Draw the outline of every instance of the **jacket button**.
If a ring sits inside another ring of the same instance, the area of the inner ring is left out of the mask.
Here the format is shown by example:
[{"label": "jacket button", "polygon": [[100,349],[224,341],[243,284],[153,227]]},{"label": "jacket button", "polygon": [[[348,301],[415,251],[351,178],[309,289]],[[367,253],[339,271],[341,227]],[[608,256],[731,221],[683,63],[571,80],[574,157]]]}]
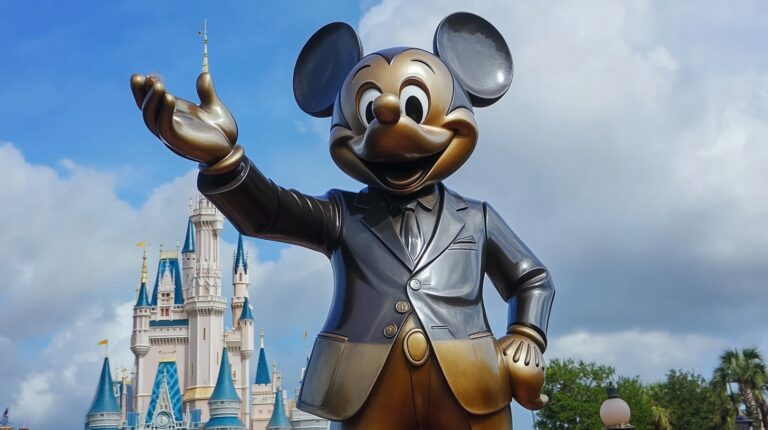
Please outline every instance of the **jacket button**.
[{"label": "jacket button", "polygon": [[404,300],[401,300],[396,302],[395,306],[395,310],[399,313],[403,314],[409,311],[410,310],[410,306],[408,302]]},{"label": "jacket button", "polygon": [[397,332],[397,326],[393,323],[391,323],[386,326],[385,327],[383,332],[385,337],[390,338],[392,338]]},{"label": "jacket button", "polygon": [[408,282],[408,286],[413,290],[418,290],[421,288],[422,284],[420,280],[416,279],[412,279]]}]

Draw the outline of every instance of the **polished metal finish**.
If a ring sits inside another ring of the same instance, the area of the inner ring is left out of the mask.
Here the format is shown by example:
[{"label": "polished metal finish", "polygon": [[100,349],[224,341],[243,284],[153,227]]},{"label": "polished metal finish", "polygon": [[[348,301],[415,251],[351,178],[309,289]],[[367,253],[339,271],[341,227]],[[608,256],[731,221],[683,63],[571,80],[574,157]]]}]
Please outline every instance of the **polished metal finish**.
[{"label": "polished metal finish", "polygon": [[474,106],[484,107],[494,103],[504,95],[511,84],[513,76],[513,63],[510,51],[503,37],[495,27],[482,17],[466,12],[459,12],[446,17],[439,25],[433,40],[433,50],[449,67],[467,92]]},{"label": "polished metal finish", "polygon": [[[202,73],[198,79],[199,106],[171,96],[154,76],[133,75],[131,87],[148,129],[176,153],[201,163],[197,187],[245,235],[299,245],[325,254],[335,269],[334,299],[321,333],[316,340],[297,405],[303,410],[341,423],[343,429],[427,429],[510,428],[509,403],[513,398],[529,409],[541,408],[548,400],[541,393],[545,368],[546,330],[555,289],[547,270],[489,204],[466,198],[444,187],[441,181],[458,169],[471,155],[477,142],[477,127],[471,105],[484,107],[503,96],[512,77],[511,57],[503,39],[486,20],[466,13],[447,17],[435,33],[435,54],[412,48],[392,48],[363,57],[359,39],[349,24],[331,23],[313,35],[299,54],[294,74],[294,96],[303,111],[318,117],[333,115],[329,140],[332,159],[344,172],[370,186],[359,192],[333,190],[318,198],[280,187],[263,175],[236,144],[238,126],[216,95],[210,74]],[[497,341],[488,327],[483,302],[482,285],[486,274],[509,307],[508,334]],[[393,202],[425,205],[416,218],[423,241],[409,253],[395,225],[406,217],[393,213]],[[408,414],[392,414],[391,405],[400,405]],[[429,189],[430,201],[420,194]]]},{"label": "polished metal finish", "polygon": [[383,331],[384,335],[386,338],[390,338],[394,337],[397,333],[397,326],[393,323],[391,323],[386,326],[385,327]]},{"label": "polished metal finish", "polygon": [[395,305],[395,309],[397,312],[402,314],[408,312],[410,309],[410,305],[407,301],[403,300],[399,300]]},{"label": "polished metal finish", "polygon": [[406,335],[403,341],[403,348],[407,359],[415,366],[420,366],[424,364],[429,357],[429,344],[423,330],[419,329],[411,329]]}]

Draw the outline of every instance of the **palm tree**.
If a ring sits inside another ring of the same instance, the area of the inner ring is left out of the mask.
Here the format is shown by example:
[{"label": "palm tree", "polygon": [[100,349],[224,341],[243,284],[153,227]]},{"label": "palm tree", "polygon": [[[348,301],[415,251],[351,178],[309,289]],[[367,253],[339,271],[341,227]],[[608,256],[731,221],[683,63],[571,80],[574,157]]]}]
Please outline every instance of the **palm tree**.
[{"label": "palm tree", "polygon": [[714,371],[713,380],[720,390],[725,390],[729,383],[734,382],[738,384],[739,390],[738,394],[746,409],[747,413],[755,422],[758,428],[764,429],[768,428],[768,409],[762,391],[764,386],[768,380],[768,373],[764,359],[757,348],[747,348],[740,351],[735,349],[725,350],[720,357],[720,364]]},{"label": "palm tree", "polygon": [[651,407],[652,421],[654,426],[654,430],[673,430],[670,422],[670,413],[669,409],[660,406],[653,401]]}]

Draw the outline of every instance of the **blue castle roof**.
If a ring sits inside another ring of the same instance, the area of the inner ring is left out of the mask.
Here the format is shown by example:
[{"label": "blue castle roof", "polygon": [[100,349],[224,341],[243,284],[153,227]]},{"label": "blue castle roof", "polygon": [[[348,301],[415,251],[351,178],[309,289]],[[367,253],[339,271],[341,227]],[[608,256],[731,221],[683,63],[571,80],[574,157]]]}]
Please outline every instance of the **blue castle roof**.
[{"label": "blue castle roof", "polygon": [[278,387],[275,398],[274,408],[270,420],[267,425],[266,430],[291,430],[292,426],[287,418],[283,401],[282,390]]},{"label": "blue castle roof", "polygon": [[243,320],[249,320],[253,321],[254,319],[251,311],[248,297],[245,297],[243,304],[243,309],[240,318],[241,322]]},{"label": "blue castle roof", "polygon": [[240,401],[240,399],[234,387],[234,386],[231,374],[231,369],[226,348],[224,348],[222,352],[222,359],[216,384],[213,392],[210,398],[210,401],[220,401],[229,400]]},{"label": "blue castle roof", "polygon": [[102,368],[97,391],[88,414],[115,412],[120,413],[120,408],[114,395],[113,386],[113,381],[111,375],[108,358],[105,357]]},{"label": "blue castle roof", "polygon": [[259,356],[257,364],[257,370],[254,384],[271,384],[271,377],[265,353],[265,350],[263,344],[260,349]]},{"label": "blue castle roof", "polygon": [[142,282],[140,287],[138,296],[137,301],[134,307],[134,308],[145,307],[149,307],[150,305],[147,294],[146,283],[147,282]]},{"label": "blue castle roof", "polygon": [[184,245],[181,253],[195,253],[195,232],[191,217],[188,220],[188,224],[185,239]]},{"label": "blue castle roof", "polygon": [[174,304],[183,304],[182,280],[178,258],[164,258],[159,261],[157,273],[152,294],[151,303],[152,307],[157,305],[158,286],[161,278],[169,270],[174,281]]},{"label": "blue castle roof", "polygon": [[238,234],[238,243],[235,256],[234,265],[234,269],[236,272],[238,268],[242,267],[245,273],[249,272],[248,271],[248,267],[243,244],[243,238],[242,234]]},{"label": "blue castle roof", "polygon": [[160,400],[160,397],[163,393],[164,385],[167,390],[169,400],[175,422],[183,422],[183,413],[182,408],[183,400],[180,391],[178,373],[176,362],[172,361],[163,361],[158,364],[157,372],[154,382],[150,401],[145,420],[145,424],[151,424]]}]

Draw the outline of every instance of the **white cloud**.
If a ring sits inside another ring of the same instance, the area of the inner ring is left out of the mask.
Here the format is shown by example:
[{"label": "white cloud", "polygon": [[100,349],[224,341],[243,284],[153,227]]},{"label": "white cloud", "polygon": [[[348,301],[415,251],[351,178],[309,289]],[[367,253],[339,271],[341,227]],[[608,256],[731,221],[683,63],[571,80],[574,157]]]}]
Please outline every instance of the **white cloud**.
[{"label": "white cloud", "polygon": [[[548,357],[553,358],[571,358],[597,362],[615,367],[619,374],[630,376],[640,375],[646,383],[663,379],[668,369],[696,370],[700,372],[713,366],[717,358],[713,353],[727,347],[728,343],[723,339],[701,335],[680,335],[659,331],[626,330],[618,332],[594,333],[579,331],[552,339],[548,348]],[[712,376],[705,373],[705,377]]]}]

